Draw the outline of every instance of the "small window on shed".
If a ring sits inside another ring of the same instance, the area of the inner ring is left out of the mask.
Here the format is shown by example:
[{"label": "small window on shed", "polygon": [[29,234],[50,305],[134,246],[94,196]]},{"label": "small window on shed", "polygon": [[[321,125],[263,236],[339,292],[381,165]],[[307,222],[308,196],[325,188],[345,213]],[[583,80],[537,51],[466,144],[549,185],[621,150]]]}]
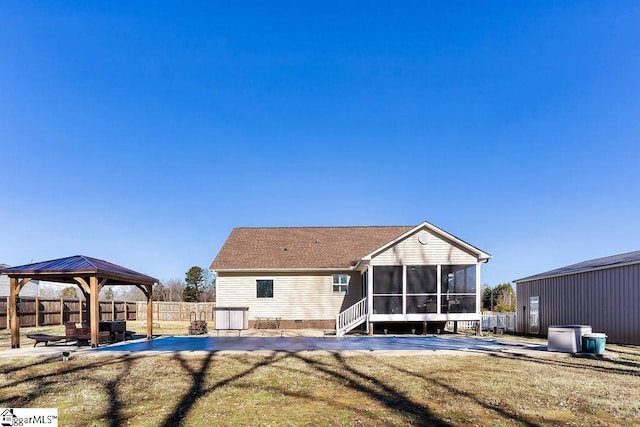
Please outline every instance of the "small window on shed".
[{"label": "small window on shed", "polygon": [[333,277],[333,294],[348,294],[348,286],[349,276],[346,274],[335,274],[331,277]]}]

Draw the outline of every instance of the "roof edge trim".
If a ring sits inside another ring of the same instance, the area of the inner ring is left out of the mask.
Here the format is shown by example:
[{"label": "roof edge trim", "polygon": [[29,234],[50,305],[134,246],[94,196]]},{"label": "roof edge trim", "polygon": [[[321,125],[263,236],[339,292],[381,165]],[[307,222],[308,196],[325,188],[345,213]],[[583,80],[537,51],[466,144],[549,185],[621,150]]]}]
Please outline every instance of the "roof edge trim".
[{"label": "roof edge trim", "polygon": [[640,264],[640,261],[632,261],[629,262],[604,266],[589,268],[582,270],[567,271],[562,273],[545,275],[545,274],[528,276],[524,278],[513,280],[514,283],[522,283],[531,282],[537,280],[547,279],[571,275],[585,273],[602,270]]},{"label": "roof edge trim", "polygon": [[222,272],[264,272],[303,272],[307,271],[312,272],[316,271],[320,272],[333,271],[354,271],[354,266],[346,267],[332,267],[310,268],[257,268],[235,269],[212,269],[213,273]]},{"label": "roof edge trim", "polygon": [[483,251],[453,235],[426,221],[425,221],[391,241],[379,248],[364,256],[360,261],[366,261],[395,245],[421,229],[426,228],[450,241],[454,242],[469,251],[476,254],[480,260],[485,260],[485,262],[492,258],[492,255]]}]

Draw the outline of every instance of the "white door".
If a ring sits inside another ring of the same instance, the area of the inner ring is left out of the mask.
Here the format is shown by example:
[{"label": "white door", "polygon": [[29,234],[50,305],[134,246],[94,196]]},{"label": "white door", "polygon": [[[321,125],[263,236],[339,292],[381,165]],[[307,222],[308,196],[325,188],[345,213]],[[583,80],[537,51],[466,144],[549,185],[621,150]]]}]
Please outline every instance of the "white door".
[{"label": "white door", "polygon": [[530,297],[529,318],[529,333],[535,334],[539,334],[539,296]]}]

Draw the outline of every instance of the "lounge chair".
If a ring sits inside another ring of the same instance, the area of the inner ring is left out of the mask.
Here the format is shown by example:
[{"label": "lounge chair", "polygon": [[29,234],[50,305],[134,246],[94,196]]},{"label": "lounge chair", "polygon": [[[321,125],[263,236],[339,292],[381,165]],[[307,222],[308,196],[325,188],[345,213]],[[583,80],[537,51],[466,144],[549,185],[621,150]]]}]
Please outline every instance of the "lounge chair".
[{"label": "lounge chair", "polygon": [[58,342],[67,338],[66,336],[52,335],[48,334],[36,333],[34,334],[27,334],[27,337],[34,340],[34,347],[36,347],[38,343],[44,342],[47,347],[49,342]]}]

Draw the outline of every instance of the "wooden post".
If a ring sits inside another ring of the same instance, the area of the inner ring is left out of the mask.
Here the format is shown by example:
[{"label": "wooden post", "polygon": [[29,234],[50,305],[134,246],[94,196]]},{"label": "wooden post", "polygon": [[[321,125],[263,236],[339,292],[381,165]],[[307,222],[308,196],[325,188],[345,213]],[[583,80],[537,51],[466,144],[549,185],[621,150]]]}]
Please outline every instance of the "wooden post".
[{"label": "wooden post", "polygon": [[6,329],[10,329],[10,323],[11,325],[10,318],[10,313],[9,309],[10,297],[8,296],[7,295],[6,300],[7,313],[6,322]]},{"label": "wooden post", "polygon": [[90,318],[91,338],[91,347],[98,347],[99,343],[99,298],[98,279],[94,276],[90,276],[90,302],[91,310],[89,318]]},{"label": "wooden post", "polygon": [[116,313],[115,304],[115,300],[112,299],[112,305],[111,309],[112,313],[111,313],[112,315],[111,320],[115,321],[116,319]]},{"label": "wooden post", "polygon": [[40,326],[39,316],[40,312],[39,307],[39,297],[35,297],[35,326],[38,327]]},{"label": "wooden post", "polygon": [[127,321],[128,321],[128,305],[126,299],[124,302],[124,320]]},{"label": "wooden post", "polygon": [[152,339],[153,331],[153,317],[152,290],[152,286],[147,286],[147,323],[147,339]]},{"label": "wooden post", "polygon": [[[83,291],[84,301],[85,306],[86,310],[86,318],[82,318],[82,322],[86,323],[90,323],[91,315],[92,311],[90,303],[90,294]],[[80,307],[82,311],[82,302]]]},{"label": "wooden post", "polygon": [[10,292],[8,308],[8,318],[10,322],[11,326],[11,348],[20,348],[19,322],[19,318],[16,305],[17,301],[18,291],[18,282],[17,278],[11,277],[10,280]]}]

